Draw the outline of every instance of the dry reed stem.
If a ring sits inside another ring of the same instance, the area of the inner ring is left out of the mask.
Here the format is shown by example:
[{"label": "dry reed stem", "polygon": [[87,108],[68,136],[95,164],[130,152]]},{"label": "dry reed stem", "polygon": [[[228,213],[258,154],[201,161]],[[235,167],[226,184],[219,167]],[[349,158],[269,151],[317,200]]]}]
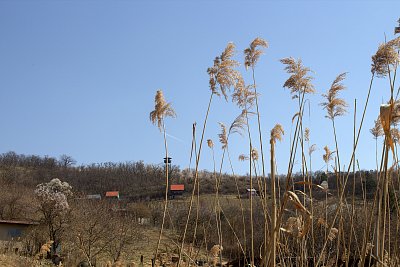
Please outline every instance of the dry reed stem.
[{"label": "dry reed stem", "polygon": [[[165,158],[168,159],[168,146],[166,136],[166,132],[164,120],[167,117],[176,117],[176,114],[171,105],[171,104],[166,102],[164,98],[162,90],[157,90],[155,98],[155,109],[150,112],[150,119],[153,124],[157,124],[158,128],[163,131],[164,139],[165,154]],[[168,162],[166,162],[165,169],[165,180],[166,182],[165,191],[164,208],[162,222],[156,248],[154,259],[157,257],[160,244],[164,227],[168,203],[169,172],[168,167]]]}]

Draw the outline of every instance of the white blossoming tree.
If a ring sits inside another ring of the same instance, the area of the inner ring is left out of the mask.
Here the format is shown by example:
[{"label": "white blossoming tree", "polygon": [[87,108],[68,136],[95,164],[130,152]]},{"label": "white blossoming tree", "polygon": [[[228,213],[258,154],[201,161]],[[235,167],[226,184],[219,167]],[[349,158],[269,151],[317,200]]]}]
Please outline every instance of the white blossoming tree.
[{"label": "white blossoming tree", "polygon": [[72,196],[72,187],[68,183],[60,181],[58,178],[54,178],[50,182],[37,185],[35,192],[36,197],[39,203],[39,212],[41,213],[43,222],[47,227],[50,240],[54,241],[52,248],[52,253],[54,253],[60,242],[60,238],[65,227],[68,212],[70,209],[68,202],[68,197]]}]

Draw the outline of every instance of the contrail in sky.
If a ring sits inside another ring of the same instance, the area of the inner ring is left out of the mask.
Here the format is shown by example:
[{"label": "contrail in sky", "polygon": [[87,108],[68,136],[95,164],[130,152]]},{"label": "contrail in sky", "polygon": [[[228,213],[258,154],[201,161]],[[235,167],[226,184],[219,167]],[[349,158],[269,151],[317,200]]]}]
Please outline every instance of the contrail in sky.
[{"label": "contrail in sky", "polygon": [[185,144],[187,143],[183,140],[179,138],[174,136],[167,133],[166,134],[167,136],[172,138],[173,139],[174,139],[184,144]]}]

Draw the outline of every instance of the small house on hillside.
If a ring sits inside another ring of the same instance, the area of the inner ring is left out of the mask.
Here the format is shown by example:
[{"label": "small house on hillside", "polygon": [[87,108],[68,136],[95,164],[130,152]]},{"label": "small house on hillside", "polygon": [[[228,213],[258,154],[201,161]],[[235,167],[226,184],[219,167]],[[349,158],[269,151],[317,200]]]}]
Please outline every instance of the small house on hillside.
[{"label": "small house on hillside", "polygon": [[183,195],[185,189],[184,184],[173,184],[170,187],[170,189],[169,193],[171,194],[169,194],[171,198],[175,198],[177,196],[182,196],[182,193]]},{"label": "small house on hillside", "polygon": [[33,227],[38,225],[40,223],[29,221],[6,220],[0,220],[0,247],[2,251],[7,250],[12,250],[16,252],[21,251],[22,247],[22,243],[19,240],[28,229],[29,227]]},{"label": "small house on hillside", "polygon": [[119,198],[119,191],[107,191],[105,195],[105,198],[109,200],[119,200],[120,196]]},{"label": "small house on hillside", "polygon": [[246,195],[249,199],[251,195],[253,197],[258,196],[257,190],[253,188],[250,189],[249,187],[247,190],[246,188]]},{"label": "small house on hillside", "polygon": [[90,195],[86,195],[86,199],[95,200],[101,200],[101,195],[99,194],[88,194]]}]

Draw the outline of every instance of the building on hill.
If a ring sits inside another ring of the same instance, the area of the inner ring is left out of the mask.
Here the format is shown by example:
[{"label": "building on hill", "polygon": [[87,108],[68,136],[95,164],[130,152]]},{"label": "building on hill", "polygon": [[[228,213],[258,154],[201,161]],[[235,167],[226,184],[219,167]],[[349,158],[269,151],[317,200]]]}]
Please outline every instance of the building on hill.
[{"label": "building on hill", "polygon": [[113,199],[119,200],[120,196],[119,195],[119,191],[107,191],[105,195],[106,199],[110,200],[114,200]]},{"label": "building on hill", "polygon": [[173,184],[169,186],[171,187],[170,188],[169,193],[170,198],[174,198],[178,196],[182,196],[185,190],[185,188],[184,184]]},{"label": "building on hill", "polygon": [[257,190],[253,188],[250,189],[249,187],[247,190],[246,188],[246,197],[249,198],[251,197],[249,196],[254,196],[252,197],[258,196]]},{"label": "building on hill", "polygon": [[116,211],[121,209],[121,205],[120,200],[119,191],[107,191],[105,195],[105,199],[106,199],[110,206],[110,209]]},{"label": "building on hill", "polygon": [[6,251],[6,250],[10,251],[19,252],[23,249],[23,245],[20,239],[27,230],[40,224],[37,222],[30,221],[8,220],[0,220],[0,247],[2,251]]},{"label": "building on hill", "polygon": [[86,199],[95,200],[100,200],[102,199],[100,194],[88,194],[90,195],[86,195]]}]

